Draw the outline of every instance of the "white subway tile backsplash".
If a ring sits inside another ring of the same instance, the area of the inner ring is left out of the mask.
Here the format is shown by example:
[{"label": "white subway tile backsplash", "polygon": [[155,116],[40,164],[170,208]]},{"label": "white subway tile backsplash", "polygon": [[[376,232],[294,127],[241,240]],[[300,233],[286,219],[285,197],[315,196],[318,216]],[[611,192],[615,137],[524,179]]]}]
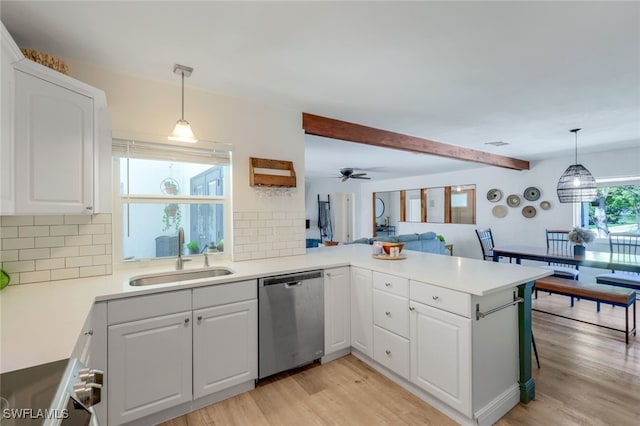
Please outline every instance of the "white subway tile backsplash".
[{"label": "white subway tile backsplash", "polygon": [[17,250],[3,250],[5,251],[0,251],[0,262],[17,261],[19,260],[19,251]]},{"label": "white subway tile backsplash", "polygon": [[64,216],[60,215],[58,216],[35,216],[34,219],[34,224],[37,225],[60,225],[64,224]]},{"label": "white subway tile backsplash", "polygon": [[19,259],[22,260],[48,259],[50,256],[50,248],[38,248],[36,249],[25,249],[19,250]]},{"label": "white subway tile backsplash", "polygon": [[92,235],[76,235],[72,236],[68,236],[64,237],[66,246],[84,246],[91,245],[94,243]]},{"label": "white subway tile backsplash", "polygon": [[78,225],[83,224],[90,224],[92,221],[92,216],[90,215],[67,215],[65,216],[64,217],[64,223],[67,224],[74,224]]},{"label": "white subway tile backsplash", "polygon": [[0,266],[11,274],[11,284],[28,283],[77,278],[87,276],[107,275],[112,273],[112,261],[111,214],[99,214],[95,215],[75,215],[27,216],[0,216]]},{"label": "white subway tile backsplash", "polygon": [[2,240],[2,250],[23,249],[29,249],[35,247],[35,243],[34,238],[7,238]]},{"label": "white subway tile backsplash", "polygon": [[78,234],[80,235],[95,234],[104,234],[105,232],[105,225],[103,224],[89,224],[85,225],[79,225],[79,230]]},{"label": "white subway tile backsplash", "polygon": [[35,271],[35,260],[29,260],[27,261],[21,261],[3,262],[2,266],[5,271],[10,274],[14,273],[31,271]]},{"label": "white subway tile backsplash", "polygon": [[92,256],[79,256],[77,257],[67,257],[66,260],[66,266],[67,268],[71,267],[75,267],[92,266],[93,264],[93,260]]},{"label": "white subway tile backsplash", "polygon": [[78,225],[55,225],[50,227],[50,236],[63,236],[78,235]]},{"label": "white subway tile backsplash", "polygon": [[56,269],[51,271],[51,280],[59,280],[68,279],[79,278],[79,268],[67,268],[65,269]]},{"label": "white subway tile backsplash", "polygon": [[0,227],[0,239],[5,238],[17,238],[18,236],[18,227],[14,226],[9,226],[5,227]]},{"label": "white subway tile backsplash", "polygon": [[79,256],[79,247],[77,246],[67,246],[65,247],[53,248],[49,249],[51,250],[51,257],[53,258],[64,257],[74,257]]},{"label": "white subway tile backsplash", "polygon": [[26,272],[20,273],[20,283],[31,283],[36,282],[49,281],[51,278],[50,270],[42,270],[44,271]]},{"label": "white subway tile backsplash", "polygon": [[49,236],[49,226],[22,226],[18,228],[19,238],[30,237],[38,237]]},{"label": "white subway tile backsplash", "polygon": [[80,277],[98,276],[102,275],[106,275],[106,270],[105,265],[97,265],[99,266],[80,267]]},{"label": "white subway tile backsplash", "polygon": [[305,215],[304,211],[294,211],[290,212],[280,211],[261,211],[257,212],[234,212],[234,248],[233,259],[237,261],[285,256],[291,256],[296,250],[299,255],[301,246],[303,254],[305,251],[305,223],[303,219]]},{"label": "white subway tile backsplash", "polygon": [[65,237],[59,236],[54,237],[35,237],[35,248],[52,247],[65,247]]},{"label": "white subway tile backsplash", "polygon": [[34,225],[34,216],[4,216],[0,218],[0,224],[2,227],[15,226],[25,226]]},{"label": "white subway tile backsplash", "polygon": [[56,258],[54,259],[44,259],[36,260],[35,264],[36,270],[48,270],[61,269],[65,268],[65,258]]}]

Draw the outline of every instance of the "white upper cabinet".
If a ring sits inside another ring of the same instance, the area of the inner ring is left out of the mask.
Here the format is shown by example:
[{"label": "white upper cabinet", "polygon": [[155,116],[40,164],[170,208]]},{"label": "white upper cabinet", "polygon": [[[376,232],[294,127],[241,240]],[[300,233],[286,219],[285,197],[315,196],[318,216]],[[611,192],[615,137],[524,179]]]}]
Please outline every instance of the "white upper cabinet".
[{"label": "white upper cabinet", "polygon": [[110,164],[111,150],[110,121],[104,92],[24,58],[9,65],[9,60],[5,61],[5,44],[14,44],[3,26],[2,101],[2,180],[0,214],[73,214],[110,212],[111,177]]}]

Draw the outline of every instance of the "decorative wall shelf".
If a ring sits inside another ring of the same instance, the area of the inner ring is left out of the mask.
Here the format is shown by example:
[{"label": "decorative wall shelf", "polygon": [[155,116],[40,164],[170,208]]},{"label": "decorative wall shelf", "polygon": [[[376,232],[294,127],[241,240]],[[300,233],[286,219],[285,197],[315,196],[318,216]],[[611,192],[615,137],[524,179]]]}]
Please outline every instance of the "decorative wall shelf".
[{"label": "decorative wall shelf", "polygon": [[[266,159],[256,158],[250,157],[250,186],[269,186],[293,188],[296,187],[296,177],[293,163],[289,161]],[[258,174],[255,169],[260,169]]]}]

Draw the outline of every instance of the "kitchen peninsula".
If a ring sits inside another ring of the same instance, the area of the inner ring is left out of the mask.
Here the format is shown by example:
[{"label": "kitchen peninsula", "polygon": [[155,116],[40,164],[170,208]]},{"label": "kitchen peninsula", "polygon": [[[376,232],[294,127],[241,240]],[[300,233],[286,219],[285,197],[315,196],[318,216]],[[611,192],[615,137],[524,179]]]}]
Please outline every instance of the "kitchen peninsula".
[{"label": "kitchen peninsula", "polygon": [[[347,271],[346,280],[337,283],[349,302],[339,307],[348,311],[333,314],[332,298],[325,297],[325,327],[341,328],[334,320],[344,318],[350,336],[340,350],[329,350],[325,331],[325,362],[350,352],[460,423],[467,424],[491,424],[501,417],[519,401],[533,397],[533,383],[530,372],[530,293],[527,289],[535,279],[548,275],[548,270],[417,252],[406,251],[407,260],[391,261],[372,259],[370,246],[352,245],[310,249],[306,255],[240,262],[214,262],[215,267],[225,266],[235,271],[231,275],[166,284],[132,287],[128,282],[134,277],[173,271],[172,266],[142,266],[136,269],[117,271],[114,275],[45,283],[13,286],[0,293],[2,300],[1,368],[4,372],[89,353],[92,367],[106,370],[105,388],[119,373],[107,370],[107,306],[187,293],[190,313],[191,292],[226,284],[231,289],[234,283],[255,286],[256,278],[312,270],[325,270],[325,295],[329,271]],[[159,421],[228,397],[229,393],[203,398],[190,397],[189,402],[148,417],[119,421],[111,415],[105,424],[115,425],[130,421]],[[234,389],[235,394],[250,389],[254,383],[252,378]],[[507,307],[483,317],[475,312],[487,313],[502,305]],[[185,271],[197,268],[201,262],[196,258]],[[516,292],[526,300],[515,307]],[[112,404],[103,398],[102,406]]]}]

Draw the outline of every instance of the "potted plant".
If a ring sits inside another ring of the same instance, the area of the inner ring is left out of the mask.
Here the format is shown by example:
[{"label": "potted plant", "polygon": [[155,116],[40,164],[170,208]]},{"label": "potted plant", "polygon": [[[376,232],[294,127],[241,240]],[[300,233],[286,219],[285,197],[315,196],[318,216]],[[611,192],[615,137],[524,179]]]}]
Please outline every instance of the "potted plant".
[{"label": "potted plant", "polygon": [[569,232],[568,236],[569,240],[574,243],[574,256],[584,256],[586,252],[586,248],[583,244],[593,241],[595,234],[588,229],[580,227],[575,227]]},{"label": "potted plant", "polygon": [[171,203],[164,207],[164,214],[162,219],[163,227],[162,231],[165,232],[172,229],[177,233],[181,224],[181,211],[179,205],[175,203]]},{"label": "potted plant", "polygon": [[188,251],[189,249],[189,254],[198,254],[199,252],[199,246],[197,241],[192,241],[187,244]]}]

